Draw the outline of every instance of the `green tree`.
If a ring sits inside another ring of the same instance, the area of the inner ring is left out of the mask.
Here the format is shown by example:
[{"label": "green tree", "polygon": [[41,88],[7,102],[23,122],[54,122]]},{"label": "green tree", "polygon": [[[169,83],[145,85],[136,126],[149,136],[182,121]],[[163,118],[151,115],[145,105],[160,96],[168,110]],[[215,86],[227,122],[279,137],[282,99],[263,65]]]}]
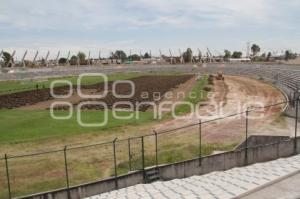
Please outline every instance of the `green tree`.
[{"label": "green tree", "polygon": [[151,58],[150,54],[147,52],[146,52],[143,57],[144,59],[148,59]]},{"label": "green tree", "polygon": [[236,51],[234,51],[232,55],[232,58],[241,58],[242,56],[242,52]]},{"label": "green tree", "polygon": [[257,44],[253,44],[251,48],[251,49],[253,56],[255,56],[259,53],[261,49],[260,48]]},{"label": "green tree", "polygon": [[77,65],[77,58],[78,60],[77,56],[73,55],[70,59],[69,63],[71,64],[69,65]]},{"label": "green tree", "polygon": [[127,56],[125,52],[121,50],[116,50],[115,53],[112,53],[112,58],[117,59],[121,59],[123,61],[127,59]]},{"label": "green tree", "polygon": [[133,61],[140,61],[140,59],[141,59],[139,55],[135,54],[132,55],[128,57],[128,58]]},{"label": "green tree", "polygon": [[65,58],[60,58],[58,62],[60,63],[58,64],[66,64],[67,63],[67,59]]},{"label": "green tree", "polygon": [[[46,66],[47,64],[45,59],[43,57],[41,60],[41,66]],[[27,63],[26,66],[28,66]]]},{"label": "green tree", "polygon": [[81,52],[80,51],[77,55],[77,56],[79,60],[80,65],[82,65],[86,64],[86,57],[85,53]]},{"label": "green tree", "polygon": [[268,52],[267,56],[266,61],[270,61],[271,56],[272,56],[271,52]]},{"label": "green tree", "polygon": [[226,60],[228,60],[231,56],[231,52],[228,50],[224,50],[224,54],[225,54],[223,58]]},{"label": "green tree", "polygon": [[193,53],[191,49],[192,48],[188,48],[186,51],[186,52],[183,53],[183,58],[185,63],[189,63],[192,62],[193,57]]},{"label": "green tree", "polygon": [[4,51],[2,54],[2,58],[4,62],[4,65],[3,66],[7,67],[11,67],[11,65],[10,61],[14,62],[13,61],[13,59],[10,53]]},{"label": "green tree", "polygon": [[287,61],[291,59],[295,59],[297,56],[297,54],[295,54],[291,51],[290,50],[286,50],[285,53],[285,60]]}]

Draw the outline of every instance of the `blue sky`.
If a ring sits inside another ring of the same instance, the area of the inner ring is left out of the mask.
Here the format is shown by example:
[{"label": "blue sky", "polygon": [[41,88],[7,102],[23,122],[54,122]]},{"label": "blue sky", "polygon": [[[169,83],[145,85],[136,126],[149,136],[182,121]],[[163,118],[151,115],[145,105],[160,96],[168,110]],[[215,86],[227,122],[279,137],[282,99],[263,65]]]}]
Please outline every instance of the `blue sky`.
[{"label": "blue sky", "polygon": [[128,53],[130,48],[134,52],[152,50],[153,54],[157,54],[160,47],[166,54],[169,47],[176,54],[179,48],[184,49],[188,47],[195,49],[199,48],[203,50],[209,47],[214,54],[221,53],[226,49],[246,51],[246,42],[257,43],[261,46],[263,51],[280,51],[284,49],[289,49],[300,52],[300,28],[299,24],[300,14],[300,0],[215,0],[89,0],[0,0],[0,48],[10,51],[16,49],[18,54],[28,49],[32,55],[38,48],[41,52],[45,52],[49,49],[53,52],[61,50],[63,56],[70,49],[75,52],[79,50],[87,51],[91,50],[96,55],[99,49],[104,54],[115,49],[125,49]]}]

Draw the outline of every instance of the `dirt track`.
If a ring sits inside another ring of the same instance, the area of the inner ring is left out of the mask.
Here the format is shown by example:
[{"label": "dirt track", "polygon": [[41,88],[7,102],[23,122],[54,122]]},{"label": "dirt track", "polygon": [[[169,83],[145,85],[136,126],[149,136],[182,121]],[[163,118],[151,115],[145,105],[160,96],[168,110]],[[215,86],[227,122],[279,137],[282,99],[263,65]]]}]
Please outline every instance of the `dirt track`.
[{"label": "dirt track", "polygon": [[[166,130],[166,125],[169,129],[182,126],[184,124],[188,125],[189,124],[197,123],[200,119],[204,121],[210,120],[245,111],[247,107],[249,108],[260,107],[285,101],[285,97],[279,90],[272,86],[264,83],[260,81],[244,77],[226,76],[224,82],[215,80],[214,83],[214,92],[210,93],[208,102],[205,102],[206,105],[200,106],[199,111],[200,114],[195,114],[171,120],[158,125],[154,128],[157,130]],[[245,130],[245,119],[244,115],[240,115],[231,117],[217,121],[208,123],[202,125],[202,137],[205,142],[212,143],[228,143],[239,142],[243,139]],[[253,119],[249,120],[249,125],[252,133],[261,124],[267,125],[272,123],[275,119],[276,120],[284,105],[274,107],[263,110],[261,109],[250,114],[253,117],[264,113],[265,118]],[[197,131],[198,126],[183,130],[185,131]]]}]

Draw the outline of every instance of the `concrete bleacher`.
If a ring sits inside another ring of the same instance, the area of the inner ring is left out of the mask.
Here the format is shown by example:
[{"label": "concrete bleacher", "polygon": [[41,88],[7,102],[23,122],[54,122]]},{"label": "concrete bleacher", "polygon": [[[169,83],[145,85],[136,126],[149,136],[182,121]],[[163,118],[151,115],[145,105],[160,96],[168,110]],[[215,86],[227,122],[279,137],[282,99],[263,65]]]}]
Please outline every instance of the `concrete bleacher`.
[{"label": "concrete bleacher", "polygon": [[296,155],[288,158],[278,159],[273,161],[262,163],[254,164],[250,166],[230,169],[231,170],[214,172],[200,176],[196,176],[168,181],[160,181],[150,184],[141,184],[117,190],[86,198],[87,199],[121,199],[126,198],[135,199],[139,198],[146,199],[167,199],[188,198],[219,199],[217,198],[223,199],[240,197],[260,188],[283,179],[296,173],[300,172],[300,155]]}]

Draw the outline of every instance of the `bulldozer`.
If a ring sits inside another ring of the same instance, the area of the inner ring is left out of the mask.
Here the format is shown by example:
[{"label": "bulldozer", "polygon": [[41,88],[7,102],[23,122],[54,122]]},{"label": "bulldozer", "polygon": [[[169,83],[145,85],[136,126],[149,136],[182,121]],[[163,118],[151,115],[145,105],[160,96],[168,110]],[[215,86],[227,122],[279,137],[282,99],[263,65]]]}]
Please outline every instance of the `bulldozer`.
[{"label": "bulldozer", "polygon": [[216,76],[216,78],[215,76],[216,80],[220,80],[224,81],[225,78],[224,77],[222,72],[220,71],[219,71]]}]

